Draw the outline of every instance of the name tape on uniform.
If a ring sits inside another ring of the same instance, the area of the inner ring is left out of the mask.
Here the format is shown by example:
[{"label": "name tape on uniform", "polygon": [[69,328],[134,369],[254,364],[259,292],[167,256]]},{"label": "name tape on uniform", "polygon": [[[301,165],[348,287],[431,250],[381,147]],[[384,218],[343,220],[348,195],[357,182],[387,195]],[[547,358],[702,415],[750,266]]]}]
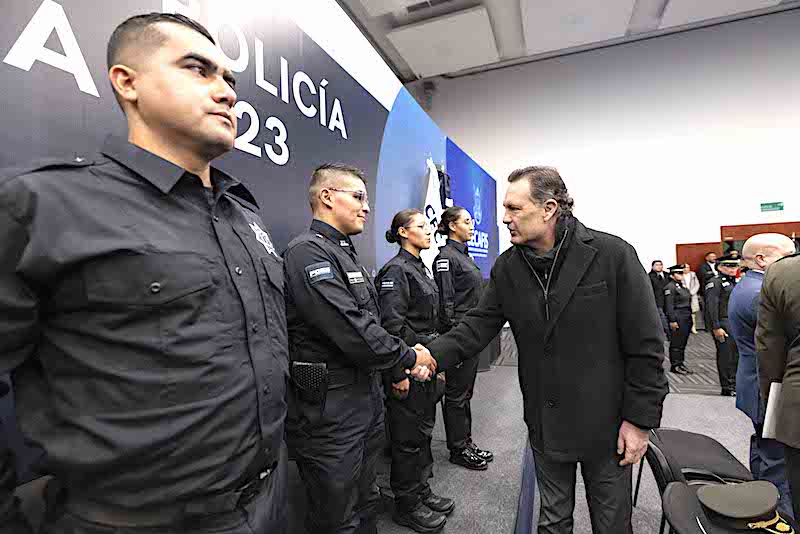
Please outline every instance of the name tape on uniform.
[{"label": "name tape on uniform", "polygon": [[439,272],[445,272],[450,270],[450,264],[448,259],[443,259],[441,260],[437,260],[436,265],[436,271]]},{"label": "name tape on uniform", "polygon": [[663,291],[665,295],[669,295],[671,294],[671,290],[667,289]]},{"label": "name tape on uniform", "polygon": [[321,281],[334,278],[333,271],[330,262],[321,262],[312,264],[305,267],[305,270],[311,284],[317,283]]},{"label": "name tape on uniform", "polygon": [[709,289],[713,288],[714,284],[713,282],[710,282],[705,285],[705,289]]},{"label": "name tape on uniform", "polygon": [[364,283],[364,277],[362,271],[356,271],[354,272],[347,272],[348,281],[350,285],[351,284]]},{"label": "name tape on uniform", "polygon": [[393,290],[394,288],[394,280],[382,280],[381,283],[381,290]]}]

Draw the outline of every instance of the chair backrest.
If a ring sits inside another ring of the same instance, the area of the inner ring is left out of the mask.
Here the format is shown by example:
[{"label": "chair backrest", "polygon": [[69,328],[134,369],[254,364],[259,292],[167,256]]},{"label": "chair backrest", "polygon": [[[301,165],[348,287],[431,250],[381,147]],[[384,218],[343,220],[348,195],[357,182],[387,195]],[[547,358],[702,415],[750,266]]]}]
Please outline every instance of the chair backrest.
[{"label": "chair backrest", "polygon": [[652,429],[650,438],[662,451],[673,472],[682,472],[689,482],[696,479],[721,482],[726,481],[748,481],[753,479],[749,469],[740,462],[732,453],[716,440],[706,435],[670,428]]},{"label": "chair backrest", "polygon": [[662,494],[669,483],[674,482],[685,482],[685,479],[680,469],[673,469],[664,453],[660,447],[660,441],[654,437],[651,430],[651,440],[645,454],[645,458],[652,471],[658,487],[660,495]]}]

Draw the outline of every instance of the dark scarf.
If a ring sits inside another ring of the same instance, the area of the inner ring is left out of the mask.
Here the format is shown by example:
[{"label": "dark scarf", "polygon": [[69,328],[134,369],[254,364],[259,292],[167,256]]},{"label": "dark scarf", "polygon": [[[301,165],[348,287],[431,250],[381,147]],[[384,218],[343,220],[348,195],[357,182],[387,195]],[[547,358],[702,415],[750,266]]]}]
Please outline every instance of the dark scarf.
[{"label": "dark scarf", "polygon": [[[554,246],[542,255],[538,255],[530,246],[520,244],[519,248],[533,269],[543,278],[550,273],[558,251],[558,264],[553,272],[554,279],[562,263],[567,249],[575,232],[575,217],[567,215],[561,215],[556,224],[556,233]],[[561,248],[559,252],[559,245]]]}]

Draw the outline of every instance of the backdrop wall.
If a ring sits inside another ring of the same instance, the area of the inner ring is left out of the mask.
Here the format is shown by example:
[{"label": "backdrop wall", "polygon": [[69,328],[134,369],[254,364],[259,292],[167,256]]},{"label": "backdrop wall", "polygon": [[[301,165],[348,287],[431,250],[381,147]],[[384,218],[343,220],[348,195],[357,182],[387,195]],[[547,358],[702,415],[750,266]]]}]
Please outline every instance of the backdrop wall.
[{"label": "backdrop wall", "polygon": [[[634,245],[647,268],[653,258],[661,258],[669,265],[674,259],[675,243],[717,241],[721,225],[800,220],[800,181],[797,176],[796,148],[800,122],[800,71],[796,67],[800,41],[800,12],[792,11],[452,80],[439,79],[430,114],[448,135],[498,179],[498,217],[508,174],[515,168],[536,163],[558,166],[576,203],[575,214],[589,226],[620,235]],[[760,213],[760,203],[784,201],[784,212]],[[508,246],[508,232],[501,228],[501,251]]]}]

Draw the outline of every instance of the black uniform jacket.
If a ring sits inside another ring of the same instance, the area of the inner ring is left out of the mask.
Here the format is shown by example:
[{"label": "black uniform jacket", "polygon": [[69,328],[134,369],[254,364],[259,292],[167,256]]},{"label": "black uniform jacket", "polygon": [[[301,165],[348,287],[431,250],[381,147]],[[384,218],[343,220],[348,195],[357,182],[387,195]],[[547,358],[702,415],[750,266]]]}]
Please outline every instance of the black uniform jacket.
[{"label": "black uniform jacket", "polygon": [[466,313],[477,304],[480,298],[482,282],[483,282],[481,271],[469,255],[466,244],[448,239],[445,246],[441,248],[434,262],[434,276],[439,289],[439,331],[444,333],[457,324]]},{"label": "black uniform jacket", "polygon": [[[383,326],[389,332],[400,337],[407,345],[412,346],[418,343],[427,345],[435,333],[437,324],[439,293],[435,282],[421,259],[401,248],[398,254],[385,264],[376,277]],[[403,368],[394,368],[392,375],[393,384],[406,378]]]},{"label": "black uniform jacket", "polygon": [[[288,351],[282,265],[247,190],[234,179],[212,168],[213,189],[204,189],[198,177],[126,141],[110,137],[100,155],[63,161],[52,160],[0,175],[0,374],[12,371],[18,418],[24,433],[47,452],[43,472],[55,475],[72,493],[126,508],[159,505],[235,489],[260,454],[275,460],[284,437]],[[8,504],[13,486],[12,462],[0,437],[0,517]]]},{"label": "black uniform jacket", "polygon": [[669,277],[666,273],[662,273],[663,276],[659,276],[659,272],[651,271],[648,274],[652,287],[657,307],[663,310],[665,305],[664,296],[664,289],[669,282],[671,281]]},{"label": "black uniform jacket", "polygon": [[642,428],[658,428],[668,387],[663,368],[663,335],[650,284],[633,248],[618,237],[586,228],[577,220],[574,234],[549,294],[550,320],[546,320],[544,294],[519,249],[515,246],[502,254],[493,267],[489,283],[477,307],[470,311],[457,326],[428,346],[442,369],[446,369],[479,352],[493,339],[506,321],[510,322],[519,350],[519,379],[524,402],[524,413],[532,445],[536,450],[567,460],[614,454],[618,432],[622,419]]},{"label": "black uniform jacket", "polygon": [[707,281],[705,285],[705,312],[709,323],[713,329],[717,329],[722,328],[721,321],[726,321],[728,318],[728,304],[731,293],[736,283],[736,278],[721,274]]},{"label": "black uniform jacket", "polygon": [[666,315],[670,322],[678,322],[678,310],[683,310],[691,313],[691,293],[687,288],[671,279],[662,291],[664,298],[664,310]]},{"label": "black uniform jacket", "polygon": [[367,373],[400,365],[405,368],[413,368],[417,355],[403,340],[387,332],[382,326],[377,293],[370,276],[360,262],[350,239],[330,225],[314,219],[310,229],[293,240],[284,254],[286,264],[287,304],[291,357],[293,361],[326,362],[329,368],[358,368]]}]

